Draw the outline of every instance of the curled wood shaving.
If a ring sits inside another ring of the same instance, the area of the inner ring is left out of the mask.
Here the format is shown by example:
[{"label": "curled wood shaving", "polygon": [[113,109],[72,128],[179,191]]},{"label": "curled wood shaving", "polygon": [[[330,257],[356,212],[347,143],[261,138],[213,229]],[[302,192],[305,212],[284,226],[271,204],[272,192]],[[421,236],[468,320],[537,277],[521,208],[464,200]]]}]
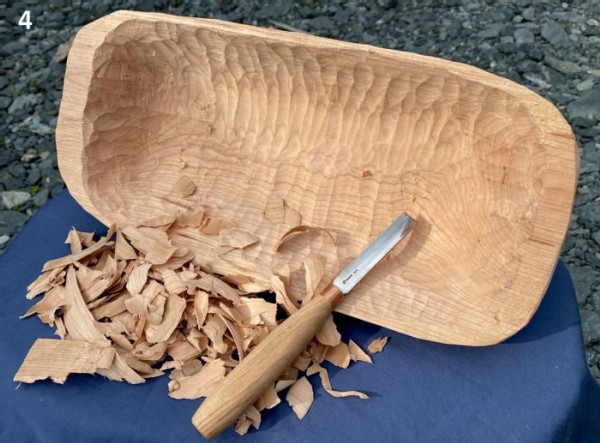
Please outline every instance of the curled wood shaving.
[{"label": "curled wood shaving", "polygon": [[372,341],[368,346],[368,351],[371,353],[376,353],[381,352],[387,343],[389,338],[390,337],[382,337]]},{"label": "curled wood shaving", "polygon": [[295,382],[290,388],[287,394],[286,399],[299,419],[303,419],[313,403],[314,397],[312,386],[306,377],[302,377]]},{"label": "curled wood shaving", "polygon": [[318,364],[314,364],[306,370],[307,377],[318,372],[323,386],[326,392],[334,397],[341,397],[356,396],[362,399],[368,399],[369,397],[365,394],[361,392],[357,391],[337,391],[332,388],[328,374],[327,370]]},{"label": "curled wood shaving", "polygon": [[282,245],[284,243],[289,240],[296,235],[311,231],[320,232],[326,235],[331,241],[333,245],[336,245],[337,240],[335,235],[327,229],[320,227],[316,227],[305,225],[299,225],[301,226],[296,226],[288,230],[281,236],[276,245],[275,251],[278,251]]}]

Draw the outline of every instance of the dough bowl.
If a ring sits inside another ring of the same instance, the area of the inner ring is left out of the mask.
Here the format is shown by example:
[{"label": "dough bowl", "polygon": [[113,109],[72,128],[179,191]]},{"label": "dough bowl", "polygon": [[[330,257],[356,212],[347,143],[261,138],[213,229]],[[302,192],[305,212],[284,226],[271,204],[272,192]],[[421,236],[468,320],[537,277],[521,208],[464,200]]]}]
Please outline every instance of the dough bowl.
[{"label": "dough bowl", "polygon": [[[571,130],[557,109],[527,88],[468,65],[408,53],[213,20],[119,11],[89,24],[78,33],[69,56],[57,131],[59,168],[73,197],[104,224],[137,225],[153,218],[201,206],[211,218],[225,219],[261,239],[257,245],[220,254],[218,237],[187,228],[173,231],[173,243],[190,248],[215,272],[229,275],[243,269],[258,282],[265,282],[287,262],[291,265],[293,282],[302,287],[301,263],[309,253],[324,256],[330,278],[404,210],[419,222],[408,241],[377,267],[336,310],[420,338],[451,344],[484,345],[501,342],[527,324],[542,299],[554,269],[570,218],[577,176],[577,150]],[[277,242],[290,225],[274,222],[263,215],[268,204],[282,200],[302,217],[302,225],[325,228],[336,236],[335,245],[326,234],[311,231],[291,239],[277,250]],[[194,184],[190,195],[173,195],[182,182]]]}]

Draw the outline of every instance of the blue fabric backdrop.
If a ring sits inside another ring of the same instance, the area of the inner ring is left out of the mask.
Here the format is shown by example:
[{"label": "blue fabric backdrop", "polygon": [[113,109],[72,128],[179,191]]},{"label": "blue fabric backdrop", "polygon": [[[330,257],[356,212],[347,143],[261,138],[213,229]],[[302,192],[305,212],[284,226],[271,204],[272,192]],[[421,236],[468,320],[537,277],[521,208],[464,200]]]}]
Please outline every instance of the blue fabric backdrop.
[{"label": "blue fabric backdrop", "polygon": [[[263,415],[262,428],[241,438],[230,429],[213,441],[278,442],[397,442],[401,441],[446,442],[503,442],[600,441],[600,389],[587,370],[574,290],[565,266],[559,262],[547,294],[530,324],[514,337],[499,345],[477,348],[444,345],[419,340],[340,315],[336,319],[344,338],[351,338],[363,346],[383,334],[392,338],[383,353],[374,355],[374,364],[356,363],[346,370],[329,367],[333,387],[340,390],[355,389],[370,394],[369,400],[331,398],[322,388],[317,375],[310,378],[315,390],[315,402],[303,421],[299,421],[285,403]],[[23,320],[18,319],[33,303],[25,299],[26,287],[38,275],[44,262],[68,253],[68,247],[62,243],[70,227],[105,232],[105,228],[81,209],[65,191],[39,211],[0,258],[0,353],[2,360],[0,367],[0,442],[185,442],[203,440],[189,421],[201,401],[173,400],[167,396],[167,378],[163,377],[135,386],[108,381],[99,376],[71,375],[63,386],[47,381],[17,387],[12,379],[29,348],[38,337],[53,337],[52,330],[35,317]]]}]

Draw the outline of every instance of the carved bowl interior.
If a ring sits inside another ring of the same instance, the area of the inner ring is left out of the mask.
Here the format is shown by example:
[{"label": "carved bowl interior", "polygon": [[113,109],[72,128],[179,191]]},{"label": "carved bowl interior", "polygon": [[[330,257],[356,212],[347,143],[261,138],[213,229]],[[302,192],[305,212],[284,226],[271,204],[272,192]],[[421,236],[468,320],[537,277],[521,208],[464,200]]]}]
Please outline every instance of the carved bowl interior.
[{"label": "carved bowl interior", "polygon": [[[311,252],[327,259],[327,278],[331,278],[404,210],[419,221],[411,237],[363,281],[336,310],[413,336],[446,343],[481,345],[499,342],[525,326],[537,308],[551,278],[569,220],[577,174],[576,147],[569,127],[555,107],[522,86],[466,65],[413,54],[218,21],[119,11],[90,24],[79,31],[69,56],[57,136],[60,169],[71,193],[85,209],[106,224],[133,225],[179,210],[202,206],[210,217],[227,219],[260,237],[260,244],[223,255],[214,254],[218,239],[197,232],[173,232],[174,243],[191,247],[215,272],[232,273],[241,266],[262,282],[288,261],[299,284],[302,260]],[[267,220],[262,213],[272,198],[281,198],[302,216],[302,224],[326,228],[337,236],[336,245],[318,231],[290,241],[277,253],[274,246],[287,227]],[[182,177],[196,185],[192,195],[182,198],[172,194]]]}]

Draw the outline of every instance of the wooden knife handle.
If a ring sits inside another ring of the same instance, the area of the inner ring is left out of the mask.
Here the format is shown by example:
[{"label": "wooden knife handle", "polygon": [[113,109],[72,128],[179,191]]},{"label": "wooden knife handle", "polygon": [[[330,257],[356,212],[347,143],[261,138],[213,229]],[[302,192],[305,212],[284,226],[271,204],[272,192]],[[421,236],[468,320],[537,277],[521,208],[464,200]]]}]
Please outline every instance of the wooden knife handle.
[{"label": "wooden knife handle", "polygon": [[285,370],[289,368],[320,329],[337,303],[341,300],[342,295],[335,286],[329,285],[321,294],[316,296],[277,327],[261,342],[252,351],[223,381],[203,402],[192,418],[192,422],[199,432],[207,439],[214,437],[239,418],[279,377]]}]

